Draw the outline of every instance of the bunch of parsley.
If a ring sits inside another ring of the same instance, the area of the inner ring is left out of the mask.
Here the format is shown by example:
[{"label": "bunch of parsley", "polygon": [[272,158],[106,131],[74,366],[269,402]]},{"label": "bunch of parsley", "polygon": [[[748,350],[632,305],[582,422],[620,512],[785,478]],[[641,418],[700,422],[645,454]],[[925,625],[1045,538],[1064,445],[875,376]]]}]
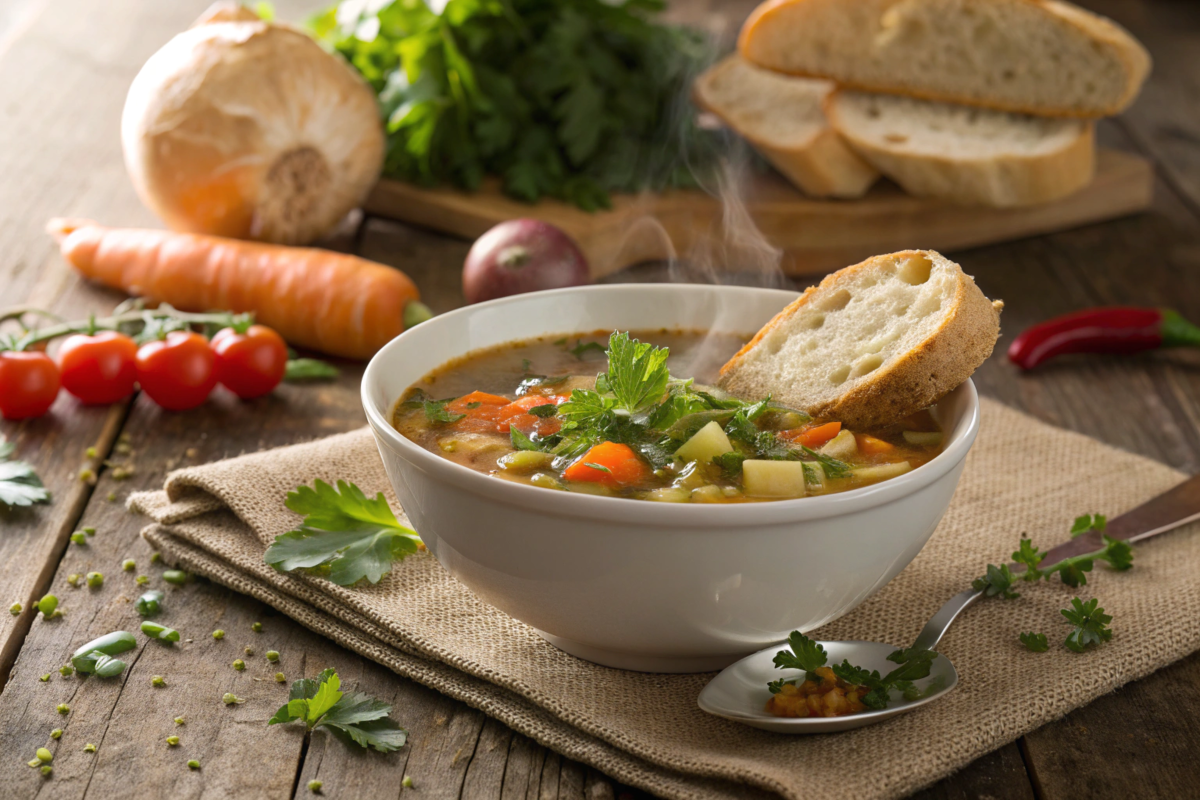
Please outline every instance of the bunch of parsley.
[{"label": "bunch of parsley", "polygon": [[694,172],[711,163],[716,149],[710,135],[696,128],[686,100],[691,79],[710,59],[709,48],[696,32],[655,23],[653,17],[665,7],[663,0],[448,0],[437,13],[438,4],[407,0],[380,1],[344,0],[309,20],[310,31],[326,46],[342,54],[377,91],[388,134],[385,174],[423,185],[450,184],[473,191],[487,174],[499,175],[505,193],[529,203],[550,195],[589,210],[610,207],[609,192],[692,185]]}]

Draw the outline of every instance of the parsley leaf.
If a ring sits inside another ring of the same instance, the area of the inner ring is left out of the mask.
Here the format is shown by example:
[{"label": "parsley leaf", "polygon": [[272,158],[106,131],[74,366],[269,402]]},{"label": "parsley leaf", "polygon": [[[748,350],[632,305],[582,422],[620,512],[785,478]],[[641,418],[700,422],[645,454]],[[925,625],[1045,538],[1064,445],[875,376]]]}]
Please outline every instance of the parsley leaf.
[{"label": "parsley leaf", "polygon": [[586,342],[578,341],[574,347],[567,350],[579,360],[584,360],[585,356],[590,352],[598,352],[603,355],[607,352],[602,344],[595,342]]},{"label": "parsley leaf", "polygon": [[522,432],[516,426],[510,426],[510,441],[513,447],[519,451],[541,451],[545,449],[540,442],[531,438]]},{"label": "parsley leaf", "polygon": [[282,571],[319,568],[336,585],[349,586],[365,578],[371,583],[376,583],[391,570],[392,562],[416,552],[420,539],[416,532],[400,524],[381,493],[369,500],[355,484],[338,481],[337,489],[318,479],[313,488],[301,486],[287,495],[286,507],[306,517],[297,529],[276,537],[264,555],[265,562]]},{"label": "parsley leaf", "polygon": [[997,565],[989,564],[985,575],[974,580],[971,586],[977,591],[982,591],[986,597],[993,597],[998,596],[1008,599],[1019,597],[1019,593],[1012,591],[1014,577],[1008,564]]},{"label": "parsley leaf", "polygon": [[827,655],[822,645],[797,631],[793,631],[789,636],[788,643],[790,650],[782,650],[776,653],[773,659],[774,667],[782,669],[795,669],[812,672],[826,664],[827,660]]},{"label": "parsley leaf", "polygon": [[712,458],[712,463],[721,468],[723,474],[726,478],[735,479],[739,477],[742,472],[743,462],[748,459],[746,455],[737,451],[732,451],[718,455]]},{"label": "parsley leaf", "polygon": [[1088,648],[1110,640],[1113,632],[1107,626],[1113,617],[1104,613],[1102,608],[1098,608],[1098,600],[1094,598],[1085,603],[1077,597],[1072,599],[1072,607],[1060,612],[1069,624],[1073,626],[1065,641],[1066,647],[1075,652],[1082,653]]},{"label": "parsley leaf", "polygon": [[466,414],[454,414],[446,410],[446,406],[456,398],[450,398],[448,399],[433,401],[424,401],[422,405],[427,419],[433,422],[446,424],[453,423],[465,418]]},{"label": "parsley leaf", "polygon": [[598,380],[598,389],[602,381],[604,386],[615,398],[617,407],[631,413],[640,411],[662,399],[670,377],[666,362],[669,355],[669,348],[657,348],[650,344],[631,339],[627,333],[614,332],[610,337],[608,351],[609,364],[607,372]]},{"label": "parsley leaf", "polygon": [[1070,531],[1071,536],[1075,537],[1091,531],[1105,531],[1107,519],[1105,515],[1099,514],[1088,514],[1077,517],[1074,521]]},{"label": "parsley leaf", "polygon": [[557,405],[553,402],[549,401],[545,404],[531,407],[528,411],[531,415],[541,418],[546,418],[555,416],[558,412]]},{"label": "parsley leaf", "polygon": [[281,707],[268,721],[268,725],[283,724],[301,719],[310,731],[318,727],[324,727],[344,741],[353,742],[364,748],[372,748],[380,752],[390,752],[398,749],[406,743],[407,731],[388,718],[391,709],[390,705],[361,693],[344,693],[340,691],[340,680],[334,669],[326,669],[315,679],[301,679],[291,685],[288,703]]},{"label": "parsley leaf", "polygon": [[1046,652],[1049,648],[1048,640],[1045,634],[1029,632],[1020,634],[1019,638],[1021,642],[1029,651],[1036,652]]},{"label": "parsley leaf", "polygon": [[1028,582],[1038,581],[1042,576],[1038,566],[1046,555],[1032,544],[1031,539],[1023,537],[1020,541],[1018,549],[1012,553],[1012,558],[1015,563],[1025,565],[1027,568],[1021,578]]},{"label": "parsley leaf", "polygon": [[51,497],[31,465],[25,462],[9,460],[15,452],[15,444],[8,442],[4,436],[0,435],[0,504],[10,507],[23,506],[50,502]]}]

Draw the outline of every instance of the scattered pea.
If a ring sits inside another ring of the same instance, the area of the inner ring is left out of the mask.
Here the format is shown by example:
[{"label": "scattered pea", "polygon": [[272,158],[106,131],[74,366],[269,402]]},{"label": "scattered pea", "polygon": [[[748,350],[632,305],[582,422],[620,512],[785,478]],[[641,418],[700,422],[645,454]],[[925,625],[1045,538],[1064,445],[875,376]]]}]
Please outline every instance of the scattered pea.
[{"label": "scattered pea", "polygon": [[169,746],[174,747],[178,745],[180,741],[179,737],[174,735],[166,737],[166,741]]},{"label": "scattered pea", "polygon": [[87,545],[87,536],[81,531],[76,531],[70,535],[70,541],[77,545]]},{"label": "scattered pea", "polygon": [[135,578],[135,583],[140,586],[148,584],[150,580],[148,576],[140,575]]},{"label": "scattered pea", "polygon": [[277,672],[274,677],[276,682],[281,683],[286,683],[286,678],[283,672]]},{"label": "scattered pea", "polygon": [[227,705],[244,703],[244,700],[231,693],[225,693],[222,699],[223,703]]},{"label": "scattered pea", "polygon": [[307,786],[310,791],[314,793],[319,793],[323,784],[318,780],[312,780],[308,782]]},{"label": "scattered pea", "polygon": [[41,599],[37,605],[38,609],[47,618],[53,615],[57,609],[59,601],[57,597],[52,594],[48,594]]},{"label": "scattered pea", "polygon": [[402,787],[407,788],[413,788],[413,782],[411,776],[405,775],[402,780]]},{"label": "scattered pea", "polygon": [[42,763],[39,759],[35,758],[27,762],[27,765],[32,768],[41,767]]},{"label": "scattered pea", "polygon": [[111,503],[116,502],[117,498],[116,493],[110,490],[106,497],[107,502]]},{"label": "scattered pea", "polygon": [[225,634],[224,629],[218,629],[213,631],[212,638],[216,640],[220,640],[224,638]]},{"label": "scattered pea", "polygon": [[45,763],[51,762],[53,759],[53,754],[46,748],[37,748],[36,755],[39,760]]},{"label": "scattered pea", "polygon": [[66,581],[67,584],[74,588],[78,588],[82,576],[73,573],[67,576]]},{"label": "scattered pea", "polygon": [[23,608],[22,604],[20,602],[16,602],[11,605],[9,610],[11,615],[16,616],[22,612]]},{"label": "scattered pea", "polygon": [[96,528],[91,526],[87,526],[82,528],[82,530],[86,535],[90,537],[96,535]]},{"label": "scattered pea", "polygon": [[257,633],[262,631],[262,624],[256,621],[251,626],[253,631]]},{"label": "scattered pea", "polygon": [[276,651],[270,650],[265,653],[266,659],[270,662],[279,662],[280,654]]},{"label": "scattered pea", "polygon": [[120,481],[125,480],[132,476],[135,471],[133,467],[120,466],[113,469],[111,476],[113,480]]},{"label": "scattered pea", "polygon": [[177,725],[185,725],[185,719],[182,715],[178,717],[174,718],[174,723]]},{"label": "scattered pea", "polygon": [[86,576],[87,585],[91,588],[99,588],[103,586],[104,580],[103,574],[99,572],[89,572]]},{"label": "scattered pea", "polygon": [[83,751],[89,753],[95,753],[97,750],[96,745],[92,743],[88,743],[84,745]]},{"label": "scattered pea", "polygon": [[57,712],[62,715],[67,715],[70,711],[70,706],[64,703],[59,703],[56,708]]},{"label": "scattered pea", "polygon": [[89,459],[93,459],[97,457],[97,451],[95,447],[88,447],[85,451],[85,457]]},{"label": "scattered pea", "polygon": [[123,570],[128,571],[134,571],[136,568],[136,562],[132,559],[127,559],[122,562],[122,566]]},{"label": "scattered pea", "polygon": [[68,677],[72,675],[75,669],[70,665],[62,665],[59,670],[60,675],[64,677]]},{"label": "scattered pea", "polygon": [[150,558],[151,563],[158,563],[162,560],[161,557],[161,553],[157,551],[153,551]]},{"label": "scattered pea", "polygon": [[61,738],[63,731],[60,727],[52,730],[50,734],[51,738],[56,740]]},{"label": "scattered pea", "polygon": [[244,653],[248,656],[254,656],[255,652],[254,648],[250,646],[246,646],[244,649]]},{"label": "scattered pea", "polygon": [[179,570],[167,570],[162,573],[163,580],[174,585],[181,586],[188,582],[190,576],[187,572]]},{"label": "scattered pea", "polygon": [[42,682],[48,682],[50,678],[51,677],[49,673],[46,673],[38,679]]},{"label": "scattered pea", "polygon": [[243,671],[245,668],[245,662],[241,659],[237,659],[232,662],[232,666],[235,670],[239,671]]},{"label": "scattered pea", "polygon": [[117,454],[122,455],[128,455],[132,453],[132,449],[128,442],[119,442],[114,449]]},{"label": "scattered pea", "polygon": [[47,764],[42,766],[40,771],[43,776],[48,778],[52,775],[53,769],[50,765]]},{"label": "scattered pea", "polygon": [[163,676],[158,675],[154,675],[151,679],[152,686],[156,687],[160,687],[165,686],[165,681]]},{"label": "scattered pea", "polygon": [[193,770],[199,770],[201,766],[199,760],[192,759],[187,762],[188,767]]},{"label": "scattered pea", "polygon": [[79,481],[87,483],[94,484],[96,480],[96,474],[92,469],[84,467],[86,468],[81,469],[79,473]]}]

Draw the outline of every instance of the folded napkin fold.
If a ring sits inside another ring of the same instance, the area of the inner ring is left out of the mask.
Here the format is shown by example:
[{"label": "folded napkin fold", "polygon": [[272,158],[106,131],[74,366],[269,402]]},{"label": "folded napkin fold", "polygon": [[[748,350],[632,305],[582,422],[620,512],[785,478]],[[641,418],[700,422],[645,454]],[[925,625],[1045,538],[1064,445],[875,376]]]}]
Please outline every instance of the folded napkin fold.
[{"label": "folded napkin fold", "polygon": [[[712,675],[661,675],[630,672],[594,665],[558,651],[529,628],[480,601],[424,552],[400,562],[378,585],[346,588],[313,576],[279,573],[262,562],[264,550],[275,536],[293,528],[298,518],[283,506],[287,491],[317,479],[354,481],[370,496],[381,490],[398,509],[369,430],[174,472],[162,492],[136,494],[129,504],[155,521],[142,534],[168,560],[273,606],[302,624],[403,675],[471,705],[567,757],[582,761],[628,784],[671,798],[759,797],[886,798],[906,795],[1066,712],[1200,648],[1200,554],[1193,525],[1137,548],[1134,569],[1120,574],[1098,565],[1086,586],[1075,590],[1054,582],[1021,587],[1020,599],[982,601],[964,614],[938,647],[960,672],[960,686],[943,700],[888,722],[841,734],[793,736],[766,733],[707,715],[696,706],[696,696]],[[983,400],[981,432],[950,508],[926,547],[898,577],[853,612],[811,634],[816,638],[877,640],[906,646],[936,609],[992,563],[1006,562],[1023,533],[1044,549],[1063,540],[1074,516],[1095,511],[1115,516],[1182,479],[1174,469],[1043,424],[992,401]],[[1058,612],[1075,596],[1096,597],[1113,618],[1114,639],[1089,653],[1075,654],[1060,646],[1068,628]],[[1048,653],[1028,653],[1016,638],[1023,631],[1044,631],[1053,643]]]}]

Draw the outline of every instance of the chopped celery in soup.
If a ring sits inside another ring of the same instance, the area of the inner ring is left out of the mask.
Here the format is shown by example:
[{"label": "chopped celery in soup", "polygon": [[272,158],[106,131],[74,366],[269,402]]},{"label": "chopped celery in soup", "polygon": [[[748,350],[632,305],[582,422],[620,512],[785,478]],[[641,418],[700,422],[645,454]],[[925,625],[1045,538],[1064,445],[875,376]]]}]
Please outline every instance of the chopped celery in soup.
[{"label": "chopped celery in soup", "polygon": [[442,457],[491,476],[555,490],[662,502],[725,503],[787,499],[844,491],[886,480],[916,468],[940,452],[943,438],[932,416],[924,411],[891,428],[853,432],[835,420],[812,420],[804,412],[774,404],[770,398],[738,399],[704,383],[743,344],[739,336],[660,330],[639,334],[612,333],[606,345],[596,335],[565,338],[544,337],[475,352],[439,369],[408,390],[395,407],[392,423],[401,434]]}]

